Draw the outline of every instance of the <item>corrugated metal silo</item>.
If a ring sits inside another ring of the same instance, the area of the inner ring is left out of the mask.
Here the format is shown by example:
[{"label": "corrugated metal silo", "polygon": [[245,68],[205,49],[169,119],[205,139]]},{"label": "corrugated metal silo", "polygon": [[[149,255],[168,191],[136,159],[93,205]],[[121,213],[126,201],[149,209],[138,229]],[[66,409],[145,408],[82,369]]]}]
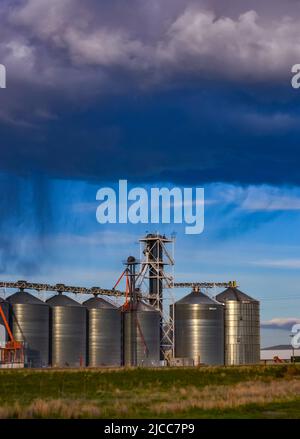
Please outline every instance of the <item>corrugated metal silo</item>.
[{"label": "corrugated metal silo", "polygon": [[86,362],[86,310],[81,304],[70,298],[61,294],[59,294],[47,300],[51,310],[50,315],[51,356],[50,357],[52,366],[57,367],[64,367],[68,366],[73,367],[85,366]]},{"label": "corrugated metal silo", "polygon": [[113,305],[102,298],[94,297],[84,302],[83,305],[87,308],[88,346],[88,365],[94,367],[103,365],[108,366],[119,366],[121,363],[121,312]]},{"label": "corrugated metal silo", "polygon": [[218,301],[225,304],[225,362],[227,365],[250,364],[260,363],[260,320],[259,301],[255,300],[241,291],[234,287],[230,287],[215,297]]},{"label": "corrugated metal silo", "polygon": [[23,341],[25,348],[25,363],[30,367],[44,367],[49,365],[49,306],[38,298],[24,291],[20,291],[10,296],[7,300],[11,304],[10,315],[10,325],[14,336],[17,341]]},{"label": "corrugated metal silo", "polygon": [[136,304],[131,306],[134,308],[126,310],[123,315],[123,347],[124,365],[143,366],[158,366],[160,361],[160,313],[153,307],[141,301]]},{"label": "corrugated metal silo", "polygon": [[175,357],[180,358],[192,358],[195,365],[202,363],[209,365],[224,365],[224,306],[201,292],[194,290],[189,294],[174,304],[175,311],[174,313]]}]

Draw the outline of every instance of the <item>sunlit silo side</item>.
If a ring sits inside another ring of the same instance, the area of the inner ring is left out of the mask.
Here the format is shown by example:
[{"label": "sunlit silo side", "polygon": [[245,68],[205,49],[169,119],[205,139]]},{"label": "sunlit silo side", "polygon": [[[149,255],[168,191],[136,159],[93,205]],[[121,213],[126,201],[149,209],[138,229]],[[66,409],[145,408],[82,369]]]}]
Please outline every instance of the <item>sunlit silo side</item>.
[{"label": "sunlit silo side", "polygon": [[150,305],[149,305],[141,301],[134,305],[133,304],[133,309],[126,310],[123,314],[123,345],[124,365],[141,366],[158,366],[160,359],[160,313]]},{"label": "sunlit silo side", "polygon": [[230,287],[216,297],[217,300],[225,305],[225,363],[228,365],[251,364],[259,363],[260,359],[260,321],[259,302],[250,297],[236,288]]},{"label": "sunlit silo side", "polygon": [[85,366],[86,362],[86,309],[82,305],[70,298],[59,293],[46,301],[50,306],[50,319],[51,353],[50,358],[52,366],[57,367],[72,367]]},{"label": "sunlit silo side", "polygon": [[88,345],[88,357],[87,361],[89,366],[95,367],[100,366],[120,366],[121,362],[121,312],[113,305],[102,298],[94,297],[84,302],[83,304],[87,309],[87,329],[88,337],[87,341]]},{"label": "sunlit silo side", "polygon": [[30,367],[44,367],[49,365],[49,306],[38,298],[24,291],[20,291],[10,296],[7,300],[10,304],[10,325],[14,336],[17,341],[23,341],[25,348],[25,363]]},{"label": "sunlit silo side", "polygon": [[174,322],[175,350],[175,357],[180,358],[190,358],[194,360],[194,364],[220,365],[224,365],[224,306],[201,292],[193,290],[191,293],[175,303]]},{"label": "sunlit silo side", "polygon": [[[6,341],[8,341],[8,335],[5,326],[4,322],[1,316],[0,317],[0,346],[5,346]],[[0,298],[0,304],[5,317],[7,322],[9,322],[9,306],[8,302]]]}]

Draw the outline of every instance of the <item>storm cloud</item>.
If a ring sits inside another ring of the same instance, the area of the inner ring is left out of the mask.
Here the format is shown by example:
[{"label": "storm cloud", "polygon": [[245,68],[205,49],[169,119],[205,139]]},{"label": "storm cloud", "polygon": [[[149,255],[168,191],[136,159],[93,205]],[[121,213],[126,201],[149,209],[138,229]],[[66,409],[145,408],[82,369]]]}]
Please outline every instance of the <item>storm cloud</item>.
[{"label": "storm cloud", "polygon": [[[10,6],[6,1],[2,7],[1,17],[2,25],[1,54],[5,63],[12,68],[12,74],[24,76],[30,81],[52,85],[69,82],[70,78],[61,75],[66,69],[72,77],[80,68],[83,79],[86,69],[91,66],[96,67],[99,83],[110,76],[109,69],[126,70],[137,85],[146,87],[159,84],[177,75],[204,77],[208,74],[217,79],[227,77],[237,80],[270,80],[287,76],[290,66],[296,62],[300,54],[300,49],[297,43],[300,18],[294,11],[299,9],[295,2],[286,3],[286,13],[271,17],[264,11],[253,9],[253,2],[244,2],[239,12],[226,11],[202,1],[152,2],[148,6],[143,2],[135,0],[124,3],[119,1],[105,2],[70,0],[22,0]],[[272,1],[272,12],[277,9]]]},{"label": "storm cloud", "polygon": [[139,0],[122,1],[36,0],[20,0],[12,2],[4,0],[0,7],[0,60],[7,68],[7,88],[0,93],[0,171],[19,174],[40,173],[50,177],[90,180],[114,180],[125,177],[134,181],[171,181],[183,183],[196,183],[219,181],[244,183],[299,184],[298,160],[299,110],[300,94],[291,88],[291,66],[300,60],[300,48],[298,32],[300,25],[299,1],[278,2],[232,2],[171,0],[146,2]]}]

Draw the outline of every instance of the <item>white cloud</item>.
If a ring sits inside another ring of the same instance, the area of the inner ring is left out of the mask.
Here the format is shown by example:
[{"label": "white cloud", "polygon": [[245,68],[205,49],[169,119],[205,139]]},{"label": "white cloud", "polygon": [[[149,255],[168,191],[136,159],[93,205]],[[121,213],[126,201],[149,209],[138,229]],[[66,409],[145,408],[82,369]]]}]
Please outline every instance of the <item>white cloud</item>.
[{"label": "white cloud", "polygon": [[263,211],[270,212],[297,211],[300,210],[300,193],[299,188],[281,187],[276,187],[268,185],[256,185],[242,186],[227,184],[216,184],[213,188],[212,196],[220,202],[218,203],[232,204],[236,205],[237,208],[244,211],[255,212]]},{"label": "white cloud", "polygon": [[272,21],[263,20],[254,10],[246,11],[236,19],[228,17],[217,17],[214,12],[202,10],[196,7],[188,7],[185,11],[171,26],[167,33],[168,41],[160,43],[159,54],[161,60],[177,66],[177,68],[189,71],[209,71],[220,77],[229,76],[236,78],[244,77],[249,78],[253,77],[258,78],[262,77],[266,79],[279,75],[287,75],[291,67],[299,57],[300,51],[300,43],[297,37],[299,26],[298,18],[283,17]]},{"label": "white cloud", "polygon": [[[150,75],[158,75],[160,79],[179,72],[190,73],[200,75],[208,73],[220,78],[229,77],[236,78],[262,78],[268,80],[275,76],[289,76],[291,65],[298,61],[300,54],[300,43],[298,37],[300,19],[296,17],[281,16],[275,20],[266,19],[253,10],[246,10],[236,18],[228,16],[217,16],[212,10],[204,10],[194,5],[189,5],[174,19],[171,7],[169,20],[165,19],[156,37],[145,38],[142,29],[143,23],[129,24],[121,16],[118,23],[101,20],[101,13],[96,13],[82,2],[75,0],[26,0],[14,6],[9,12],[7,26],[12,28],[15,36],[25,38],[33,44],[32,36],[48,48],[65,51],[67,58],[63,61],[83,65],[93,65],[101,67],[118,66],[135,70],[139,72],[148,69]],[[11,44],[16,45],[16,41],[13,37]]]},{"label": "white cloud", "polygon": [[136,58],[140,59],[139,67],[141,67],[145,53],[143,43],[130,37],[127,31],[119,29],[94,25],[95,19],[91,11],[75,0],[53,0],[49,2],[46,0],[29,0],[20,7],[14,8],[9,17],[12,24],[28,28],[29,32],[55,48],[66,50],[69,55],[70,60],[77,64],[87,65],[91,64],[100,66],[129,65],[136,62]]},{"label": "white cloud", "polygon": [[269,268],[280,269],[297,269],[297,271],[300,267],[300,259],[263,259],[265,260],[260,260],[252,262],[252,265]]},{"label": "white cloud", "polygon": [[[202,9],[184,0],[159,2],[147,6],[141,6],[140,2],[132,0],[137,10],[137,19],[133,20],[127,8],[118,3],[118,15],[114,9],[114,3],[101,4],[95,1],[82,2],[78,0],[19,0],[8,7],[8,1],[0,4],[0,62],[6,65],[8,73],[8,84],[14,83],[14,89],[9,87],[9,94],[4,103],[0,118],[10,123],[24,123],[23,118],[34,118],[35,110],[31,116],[23,111],[28,105],[40,107],[42,98],[45,102],[45,93],[41,93],[42,88],[50,91],[46,97],[49,107],[56,104],[58,95],[61,106],[72,101],[82,105],[84,99],[93,99],[100,94],[117,94],[132,87],[136,90],[180,85],[192,79],[200,81],[208,77],[218,80],[251,81],[261,80],[266,83],[276,80],[289,82],[291,77],[290,68],[300,59],[300,45],[298,34],[300,16],[285,17],[281,14],[271,19],[265,14],[252,10],[247,5],[239,6],[243,13],[231,15],[224,6],[223,15],[218,15],[210,9]],[[243,113],[240,117],[240,126],[261,131],[287,130],[298,126],[298,120],[285,114],[273,114],[269,116]]]},{"label": "white cloud", "polygon": [[21,2],[11,9],[8,17],[10,23],[23,26],[30,28],[35,35],[43,39],[51,39],[59,43],[60,39],[60,35],[64,32],[65,28],[69,26],[70,21],[75,24],[82,22],[87,18],[87,10],[80,8],[80,14],[76,15],[74,11],[79,12],[77,8],[79,5],[77,1],[71,0],[53,0],[49,2],[45,0],[26,0]]},{"label": "white cloud", "polygon": [[287,211],[300,210],[300,197],[294,197],[274,195],[266,193],[261,193],[259,198],[252,197],[252,194],[248,197],[244,201],[241,206],[242,209],[256,211]]},{"label": "white cloud", "polygon": [[130,39],[127,34],[119,31],[110,31],[101,29],[89,34],[70,28],[65,32],[64,41],[68,48],[71,57],[74,62],[81,64],[91,64],[105,66],[121,65],[132,66],[136,64],[136,68],[141,68],[144,62],[143,55],[144,48],[141,42]]},{"label": "white cloud", "polygon": [[276,318],[266,321],[261,322],[261,327],[267,329],[276,329],[291,330],[294,324],[296,324],[300,323],[300,318],[294,317],[290,317],[284,318],[286,317],[279,317],[281,318]]}]

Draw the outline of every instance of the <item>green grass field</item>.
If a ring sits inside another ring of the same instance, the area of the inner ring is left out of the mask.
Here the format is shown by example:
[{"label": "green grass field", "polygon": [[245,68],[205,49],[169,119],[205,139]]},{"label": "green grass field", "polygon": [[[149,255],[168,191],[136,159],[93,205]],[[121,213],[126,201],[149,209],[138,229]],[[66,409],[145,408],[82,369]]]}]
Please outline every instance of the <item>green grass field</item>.
[{"label": "green grass field", "polygon": [[273,366],[234,367],[220,368],[216,367],[204,368],[124,369],[40,370],[0,370],[0,418],[300,418],[300,366],[292,365],[277,365]]}]

